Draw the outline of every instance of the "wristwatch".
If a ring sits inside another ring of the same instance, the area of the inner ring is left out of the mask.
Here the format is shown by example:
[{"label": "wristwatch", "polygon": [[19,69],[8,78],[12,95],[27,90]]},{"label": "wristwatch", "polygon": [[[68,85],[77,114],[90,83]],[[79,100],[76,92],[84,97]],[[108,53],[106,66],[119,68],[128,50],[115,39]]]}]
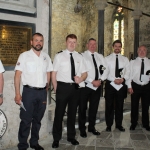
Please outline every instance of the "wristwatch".
[{"label": "wristwatch", "polygon": [[3,94],[0,94],[0,98],[3,98]]}]

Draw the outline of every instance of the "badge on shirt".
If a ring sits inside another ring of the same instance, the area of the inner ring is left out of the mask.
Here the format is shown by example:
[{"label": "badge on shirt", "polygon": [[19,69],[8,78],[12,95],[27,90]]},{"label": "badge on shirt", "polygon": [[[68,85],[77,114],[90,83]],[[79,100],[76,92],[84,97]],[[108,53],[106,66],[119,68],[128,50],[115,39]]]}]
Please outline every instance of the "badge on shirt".
[{"label": "badge on shirt", "polygon": [[150,75],[150,71],[149,69],[146,73],[146,75]]},{"label": "badge on shirt", "polygon": [[101,76],[106,68],[102,65],[100,65],[99,69]]},{"label": "badge on shirt", "polygon": [[43,56],[43,59],[46,60],[46,58],[47,57]]},{"label": "badge on shirt", "polygon": [[20,62],[17,62],[18,67],[20,64]]}]

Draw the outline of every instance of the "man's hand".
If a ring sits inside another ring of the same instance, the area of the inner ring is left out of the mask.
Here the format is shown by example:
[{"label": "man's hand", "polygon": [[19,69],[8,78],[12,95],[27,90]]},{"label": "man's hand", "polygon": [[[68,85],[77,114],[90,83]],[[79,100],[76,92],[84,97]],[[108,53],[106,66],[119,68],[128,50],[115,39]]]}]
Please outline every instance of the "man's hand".
[{"label": "man's hand", "polygon": [[115,84],[119,85],[123,83],[124,81],[124,79],[122,78],[120,79],[115,79],[114,82]]},{"label": "man's hand", "polygon": [[128,92],[131,94],[135,93],[134,92],[132,88],[128,88]]},{"label": "man's hand", "polygon": [[75,83],[79,84],[80,83],[84,80],[82,78],[78,76],[74,76],[74,79]]},{"label": "man's hand", "polygon": [[101,81],[99,80],[93,80],[92,83],[94,87],[99,87],[101,85]]},{"label": "man's hand", "polygon": [[14,101],[15,99],[16,104],[20,105],[21,103],[22,98],[20,94],[18,95],[16,95]]},{"label": "man's hand", "polygon": [[0,104],[1,106],[3,102],[3,98],[0,98]]}]

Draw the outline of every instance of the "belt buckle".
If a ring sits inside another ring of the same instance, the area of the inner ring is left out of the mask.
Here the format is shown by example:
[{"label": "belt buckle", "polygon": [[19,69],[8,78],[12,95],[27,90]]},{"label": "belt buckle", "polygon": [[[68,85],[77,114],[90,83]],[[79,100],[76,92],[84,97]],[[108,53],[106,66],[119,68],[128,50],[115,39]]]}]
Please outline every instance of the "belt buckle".
[{"label": "belt buckle", "polygon": [[72,85],[72,83],[69,84]]}]

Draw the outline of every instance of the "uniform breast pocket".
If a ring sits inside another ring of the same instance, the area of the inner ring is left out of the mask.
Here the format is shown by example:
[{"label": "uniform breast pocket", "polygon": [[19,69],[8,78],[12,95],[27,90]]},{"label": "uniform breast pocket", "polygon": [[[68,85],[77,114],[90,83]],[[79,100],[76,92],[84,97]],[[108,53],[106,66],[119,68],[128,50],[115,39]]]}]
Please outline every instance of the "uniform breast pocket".
[{"label": "uniform breast pocket", "polygon": [[70,64],[67,62],[62,62],[60,66],[60,68],[62,71],[63,72],[67,72],[69,70]]},{"label": "uniform breast pocket", "polygon": [[33,73],[31,72],[36,72],[36,66],[35,62],[27,62],[26,66],[27,64],[27,71]]},{"label": "uniform breast pocket", "polygon": [[44,73],[45,72],[47,71],[47,62],[46,61],[44,62],[43,63],[42,69]]}]

